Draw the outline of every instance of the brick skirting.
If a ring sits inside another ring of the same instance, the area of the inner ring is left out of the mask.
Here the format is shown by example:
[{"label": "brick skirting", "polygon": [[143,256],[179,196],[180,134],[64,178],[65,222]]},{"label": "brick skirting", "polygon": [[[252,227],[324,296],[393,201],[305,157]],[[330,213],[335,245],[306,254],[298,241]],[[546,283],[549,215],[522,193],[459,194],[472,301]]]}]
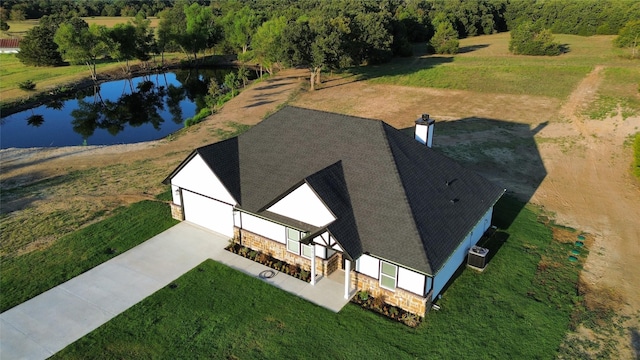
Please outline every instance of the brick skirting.
[{"label": "brick skirting", "polygon": [[363,274],[352,271],[351,274],[351,283],[358,291],[365,290],[369,292],[373,297],[378,298],[382,296],[385,302],[391,305],[396,306],[404,310],[420,316],[424,317],[426,313],[428,304],[430,303],[429,294],[427,298],[402,289],[401,288],[397,288],[393,291],[382,288],[379,284],[379,280],[376,279]]},{"label": "brick skirting", "polygon": [[[234,239],[240,244],[257,251],[260,251],[289,264],[299,265],[302,270],[310,271],[311,267],[311,259],[287,251],[285,244],[275,241],[243,229],[234,227]],[[325,260],[316,256],[316,274],[319,275],[327,276],[340,267],[342,257],[342,253],[334,253],[329,259]]]},{"label": "brick skirting", "polygon": [[181,205],[176,204],[173,202],[171,202],[170,205],[172,218],[177,219],[175,220],[183,221],[184,219],[183,209]]}]

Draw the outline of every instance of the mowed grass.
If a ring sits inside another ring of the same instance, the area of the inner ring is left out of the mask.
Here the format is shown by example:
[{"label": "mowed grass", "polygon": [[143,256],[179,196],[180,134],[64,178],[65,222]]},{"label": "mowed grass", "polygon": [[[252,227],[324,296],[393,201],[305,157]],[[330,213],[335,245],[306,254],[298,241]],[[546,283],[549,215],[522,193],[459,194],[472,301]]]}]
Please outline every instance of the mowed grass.
[{"label": "mowed grass", "polygon": [[[552,57],[520,56],[513,55],[508,51],[509,33],[502,33],[465,39],[460,40],[460,53],[454,56],[440,55],[422,56],[395,59],[390,63],[377,66],[357,68],[352,71],[374,83],[463,90],[485,93],[499,93],[523,95],[545,96],[560,99],[566,99],[578,83],[598,64],[627,67],[633,66],[633,61],[621,58],[611,43],[613,36],[584,37],[569,35],[556,35],[556,40],[569,48],[569,52],[560,56]],[[425,51],[424,45],[416,46],[417,55]]]},{"label": "mowed grass", "polygon": [[[39,24],[39,19],[28,19],[30,20],[18,21],[7,21],[7,23],[10,27],[8,31],[4,31],[0,32],[0,38],[20,38],[25,36],[28,30]],[[84,17],[81,19],[85,20],[89,24],[103,25],[110,28],[119,23],[126,23],[135,19],[132,17]],[[150,26],[155,29],[159,24],[159,19],[155,17],[147,17],[151,21]]]},{"label": "mowed grass", "polygon": [[350,359],[361,358],[380,359],[450,359],[473,358],[510,359],[553,359],[568,328],[575,297],[575,285],[580,267],[566,261],[570,245],[552,241],[551,229],[538,222],[535,209],[524,207],[514,199],[505,198],[496,209],[497,223],[507,226],[516,215],[513,222],[486,244],[495,255],[483,274],[462,268],[459,276],[448,289],[439,303],[442,310],[430,312],[422,326],[412,329],[350,304],[336,314],[211,260],[204,262],[169,286],[159,291],[54,356],[58,359],[165,358],[258,359]]},{"label": "mowed grass", "polygon": [[[90,72],[86,65],[68,65],[53,67],[38,67],[26,66],[19,61],[15,54],[0,54],[0,103],[3,104],[13,101],[30,98],[38,93],[64,88],[74,82],[85,79],[90,80]],[[98,61],[96,66],[98,77],[103,73],[109,71],[120,71],[123,65],[113,60],[111,61]],[[27,80],[30,80],[36,83],[36,88],[32,91],[26,91],[19,88],[18,84]],[[175,61],[179,59],[184,58],[183,54],[175,53],[165,54],[165,61]],[[139,64],[137,60],[131,62],[132,65]],[[155,60],[160,61],[159,56]]]},{"label": "mowed grass", "polygon": [[176,224],[176,221],[171,218],[169,206],[163,202],[149,200],[136,203],[128,207],[117,209],[112,217],[89,226],[61,238],[48,248],[13,257],[3,257],[0,269],[0,313],[72,278],[141,243]]},{"label": "mowed grass", "polygon": [[[34,96],[36,93],[49,91],[79,80],[90,78],[90,73],[86,65],[72,65],[53,67],[35,67],[23,65],[14,54],[0,54],[0,99],[0,103],[4,103]],[[23,37],[29,29],[38,24],[38,20],[27,20],[18,22],[9,21],[10,29],[3,37]],[[125,23],[135,18],[127,17],[85,17],[85,21],[90,24],[94,23],[111,27],[119,23]],[[98,77],[101,72],[119,69],[122,65],[115,61],[99,61],[97,65]],[[35,91],[26,91],[19,88],[18,84],[27,80],[31,80],[36,83]],[[152,29],[158,26],[159,18],[150,17]],[[175,60],[175,54],[165,54],[167,60]],[[131,63],[136,64],[137,60]]]},{"label": "mowed grass", "polygon": [[[28,98],[38,92],[60,87],[64,84],[86,78],[90,78],[90,73],[86,65],[73,65],[53,67],[36,67],[26,66],[19,61],[15,54],[0,54],[0,89],[0,102],[4,103],[8,101],[15,100],[21,98]],[[101,71],[116,69],[120,67],[118,63],[114,61],[107,63],[105,62],[97,64],[97,69],[99,75]],[[30,80],[36,83],[35,91],[26,91],[19,88],[18,84],[27,80]]]}]

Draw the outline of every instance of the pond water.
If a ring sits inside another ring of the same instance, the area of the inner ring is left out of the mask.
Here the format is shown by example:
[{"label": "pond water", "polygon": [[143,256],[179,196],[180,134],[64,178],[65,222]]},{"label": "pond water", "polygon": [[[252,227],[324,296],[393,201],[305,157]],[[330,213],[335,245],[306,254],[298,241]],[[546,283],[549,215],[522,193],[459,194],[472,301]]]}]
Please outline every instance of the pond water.
[{"label": "pond water", "polygon": [[198,69],[180,70],[103,83],[96,87],[79,91],[74,98],[57,100],[35,108],[10,115],[0,120],[0,148],[54,147],[80,145],[108,145],[133,143],[160,139],[184,127],[184,120],[195,115],[202,108],[206,106],[204,98],[211,78],[215,77],[219,84],[223,84],[225,75],[235,69]]}]

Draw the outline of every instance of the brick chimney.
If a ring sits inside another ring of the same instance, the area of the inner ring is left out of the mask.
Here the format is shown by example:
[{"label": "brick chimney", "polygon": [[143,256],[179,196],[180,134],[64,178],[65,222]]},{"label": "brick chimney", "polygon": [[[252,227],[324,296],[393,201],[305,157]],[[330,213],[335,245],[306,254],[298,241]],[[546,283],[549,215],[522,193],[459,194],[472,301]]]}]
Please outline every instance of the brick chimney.
[{"label": "brick chimney", "polygon": [[415,121],[415,139],[419,142],[425,145],[431,149],[433,140],[435,119],[430,119],[429,114],[422,114],[420,118]]}]

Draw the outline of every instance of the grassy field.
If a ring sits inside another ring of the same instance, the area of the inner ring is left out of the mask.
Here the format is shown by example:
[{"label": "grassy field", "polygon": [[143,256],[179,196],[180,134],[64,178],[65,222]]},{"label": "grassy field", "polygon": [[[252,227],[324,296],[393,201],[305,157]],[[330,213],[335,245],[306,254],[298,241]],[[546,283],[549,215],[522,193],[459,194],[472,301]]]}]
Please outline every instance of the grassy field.
[{"label": "grassy field", "polygon": [[[27,98],[34,96],[40,92],[47,92],[56,89],[63,89],[71,83],[84,79],[90,79],[90,72],[85,65],[71,65],[55,67],[37,67],[25,66],[16,58],[15,54],[0,54],[0,93],[0,104],[4,104],[9,102]],[[109,71],[119,71],[122,65],[116,61],[100,61],[97,65],[98,78],[103,73]],[[26,91],[19,88],[18,84],[26,80],[31,80],[36,83],[36,87],[34,91]],[[165,54],[165,61],[174,61],[184,58],[183,54],[174,53],[176,54]],[[139,61],[130,61],[131,65],[135,65]]]},{"label": "grassy field", "polygon": [[[23,38],[27,31],[38,24],[39,20],[37,19],[29,19],[31,20],[19,21],[6,21],[10,28],[8,31],[4,32],[5,31],[0,32],[0,38]],[[132,17],[82,17],[88,24],[94,24],[103,25],[108,27],[112,27],[116,24],[121,23],[126,23],[130,20],[135,19]],[[148,18],[151,22],[150,26],[153,28],[158,27],[159,19],[155,17],[150,17]]]},{"label": "grassy field", "polygon": [[[85,65],[74,65],[55,67],[32,67],[23,65],[14,54],[0,54],[0,99],[0,104],[34,96],[37,92],[49,91],[79,80],[90,78],[90,73]],[[29,29],[38,24],[38,20],[26,20],[21,22],[7,21],[11,29],[7,32],[0,32],[1,37],[23,37]],[[94,23],[111,27],[118,23],[124,23],[134,18],[124,17],[88,17],[83,19],[90,24]],[[97,64],[98,76],[101,72],[119,69],[121,65],[115,61],[101,62]],[[30,80],[36,83],[36,91],[26,91],[18,88],[18,84],[26,80]],[[159,19],[150,17],[152,27],[157,27]],[[175,57],[171,54],[167,54],[167,61]]]},{"label": "grassy field", "polygon": [[[634,72],[637,64],[621,57],[611,43],[613,37],[609,36],[584,37],[569,35],[557,35],[556,40],[571,49],[568,53],[555,57],[516,56],[509,53],[508,44],[511,35],[507,33],[462,39],[460,43],[460,54],[454,56],[438,55],[394,59],[390,64],[353,69],[353,71],[374,83],[465,90],[484,93],[496,93],[537,95],[563,99],[567,98],[579,81],[597,65],[601,64]],[[418,54],[424,51],[424,46],[419,46],[415,48]]]},{"label": "grassy field", "polygon": [[580,265],[566,261],[572,245],[553,241],[550,228],[537,221],[539,215],[533,208],[522,208],[522,204],[508,198],[501,201],[496,212],[497,222],[507,227],[486,244],[495,255],[484,273],[464,269],[439,302],[442,310],[431,312],[420,327],[412,329],[349,304],[338,315],[213,261],[207,261],[174,282],[179,286],[169,286],[156,293],[54,356],[59,359],[117,358],[192,358],[247,359],[315,358],[338,359],[371,358],[412,359],[419,358],[452,359],[473,357],[508,359],[550,359],[555,357],[561,342],[570,325],[570,318],[576,299],[575,288]]},{"label": "grassy field", "polygon": [[[143,201],[115,211],[113,216],[63,237],[44,250],[34,251],[20,256],[2,257],[0,271],[0,313],[74,277],[139,244],[174,225],[176,221],[171,218],[169,207],[166,203],[157,201]],[[62,217],[66,214],[57,214]]]},{"label": "grassy field", "polygon": [[584,112],[588,116],[592,119],[604,119],[611,116],[615,116],[619,113],[625,119],[640,113],[640,66],[634,67],[609,67],[604,70],[605,79],[602,84],[598,89],[596,101],[592,102]]}]

